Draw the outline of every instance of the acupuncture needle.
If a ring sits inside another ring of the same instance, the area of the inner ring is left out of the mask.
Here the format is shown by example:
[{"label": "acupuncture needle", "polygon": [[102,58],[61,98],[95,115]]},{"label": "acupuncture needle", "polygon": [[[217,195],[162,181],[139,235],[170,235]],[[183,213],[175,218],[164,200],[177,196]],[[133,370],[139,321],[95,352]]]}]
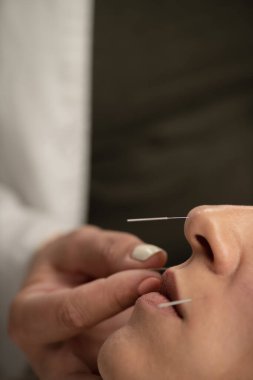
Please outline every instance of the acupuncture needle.
[{"label": "acupuncture needle", "polygon": [[190,298],[186,298],[188,299],[177,300],[170,302],[161,303],[157,305],[159,309],[160,308],[164,308],[176,305],[188,303],[192,301],[192,299]]},{"label": "acupuncture needle", "polygon": [[187,219],[190,217],[186,216],[178,216],[170,217],[166,216],[164,217],[160,217],[144,218],[133,218],[127,219],[127,222],[142,222],[155,221],[170,220],[183,219]]},{"label": "acupuncture needle", "polygon": [[[187,219],[190,217],[186,216],[180,216],[172,217],[164,216],[166,217],[162,217],[142,218],[131,218],[127,219],[127,222],[142,222],[155,221],[170,220],[183,219]],[[159,309],[160,308],[164,308],[187,303],[191,302],[193,300],[190,298],[186,298],[188,299],[177,300],[169,302],[162,303],[157,305]],[[167,269],[167,267],[162,267],[160,268],[152,268],[151,270],[159,271],[163,271]]]}]

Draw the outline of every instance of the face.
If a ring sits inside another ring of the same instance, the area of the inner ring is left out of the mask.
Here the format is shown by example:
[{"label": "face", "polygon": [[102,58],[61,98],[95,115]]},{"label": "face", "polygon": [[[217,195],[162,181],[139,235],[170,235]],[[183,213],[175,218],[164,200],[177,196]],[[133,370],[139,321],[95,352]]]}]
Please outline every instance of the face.
[{"label": "face", "polygon": [[[191,211],[185,225],[185,234],[192,248],[192,257],[181,265],[168,269],[164,274],[162,280],[161,293],[150,293],[139,298],[135,306],[133,314],[128,324],[109,337],[102,348],[99,357],[99,369],[104,380],[155,380],[197,380],[252,380],[253,376],[253,213],[253,207],[231,206],[202,206]],[[192,302],[175,307],[158,308],[157,304],[183,298],[191,298]]]}]

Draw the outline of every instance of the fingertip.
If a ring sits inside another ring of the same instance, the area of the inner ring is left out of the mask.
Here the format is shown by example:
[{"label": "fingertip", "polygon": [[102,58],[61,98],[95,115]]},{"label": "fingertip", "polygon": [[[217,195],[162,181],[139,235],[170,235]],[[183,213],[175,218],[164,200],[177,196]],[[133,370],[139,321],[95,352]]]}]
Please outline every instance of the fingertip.
[{"label": "fingertip", "polygon": [[139,295],[142,295],[151,292],[159,291],[161,286],[161,279],[157,277],[148,277],[150,278],[147,278],[143,281],[142,281],[138,287],[138,291]]}]

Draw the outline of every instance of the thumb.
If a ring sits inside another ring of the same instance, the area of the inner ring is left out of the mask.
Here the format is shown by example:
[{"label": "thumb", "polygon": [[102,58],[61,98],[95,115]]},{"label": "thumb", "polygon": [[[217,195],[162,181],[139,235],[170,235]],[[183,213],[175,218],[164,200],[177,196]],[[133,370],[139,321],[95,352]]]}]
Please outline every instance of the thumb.
[{"label": "thumb", "polygon": [[[82,330],[90,328],[102,321],[117,314],[133,305],[138,297],[142,294],[160,289],[160,274],[146,270],[130,270],[116,273],[109,277],[96,280],[84,285],[75,288],[62,290],[44,294],[28,294],[24,305],[24,294],[22,300],[14,302],[13,309],[11,314],[16,320],[11,319],[11,324],[14,334],[15,340],[34,342],[49,343],[67,339],[75,335]],[[22,325],[22,331],[18,328]]]}]

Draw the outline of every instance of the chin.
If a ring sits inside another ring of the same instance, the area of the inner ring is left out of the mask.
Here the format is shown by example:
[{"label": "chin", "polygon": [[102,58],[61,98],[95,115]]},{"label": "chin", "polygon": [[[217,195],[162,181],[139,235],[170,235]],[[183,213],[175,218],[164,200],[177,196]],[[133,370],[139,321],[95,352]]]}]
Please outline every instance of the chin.
[{"label": "chin", "polygon": [[139,380],[142,378],[138,376],[139,355],[137,355],[138,351],[131,342],[131,334],[129,334],[128,328],[124,327],[125,328],[120,329],[111,335],[105,342],[102,346],[99,353],[98,360],[98,366],[101,377],[105,380]]},{"label": "chin", "polygon": [[112,338],[108,338],[102,346],[99,352],[98,359],[98,366],[99,372],[101,376],[104,380],[114,379],[116,377],[112,375],[112,365],[111,360],[113,356],[112,351],[113,349],[111,344],[110,343],[110,339]]},{"label": "chin", "polygon": [[123,344],[120,331],[119,330],[114,333],[105,341],[100,350],[98,357],[98,366],[101,377],[105,380],[116,380],[121,379],[123,380],[121,374],[120,375],[121,369],[122,353],[120,353],[122,350],[122,344]]}]

